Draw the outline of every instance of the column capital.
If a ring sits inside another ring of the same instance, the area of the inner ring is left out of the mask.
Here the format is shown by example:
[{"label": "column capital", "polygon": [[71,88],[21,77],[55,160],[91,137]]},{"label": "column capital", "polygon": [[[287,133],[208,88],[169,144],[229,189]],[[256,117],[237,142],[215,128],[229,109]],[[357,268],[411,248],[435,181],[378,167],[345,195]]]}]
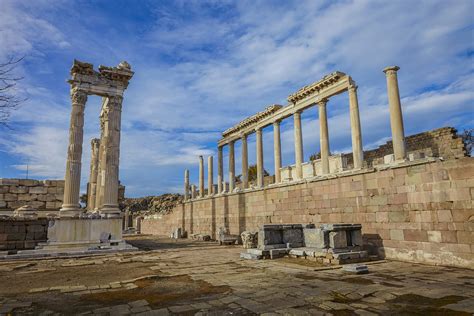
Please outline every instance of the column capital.
[{"label": "column capital", "polygon": [[276,125],[280,125],[282,120],[280,119],[278,119],[274,121],[273,123],[274,127]]},{"label": "column capital", "polygon": [[358,88],[358,86],[354,83],[356,82],[351,82],[348,88],[348,91],[351,92],[356,92]]},{"label": "column capital", "polygon": [[302,110],[298,110],[294,112],[293,115],[296,116],[301,116]]},{"label": "column capital", "polygon": [[76,87],[72,88],[70,91],[70,93],[73,107],[75,105],[80,105],[84,106],[87,101],[88,97],[88,94],[85,92],[81,90],[80,90]]},{"label": "column capital", "polygon": [[316,103],[320,106],[326,106],[326,105],[328,101],[328,99],[326,98],[324,98],[320,100]]},{"label": "column capital", "polygon": [[261,133],[262,131],[262,127],[257,127],[254,129],[256,133]]},{"label": "column capital", "polygon": [[397,72],[400,68],[401,67],[395,66],[389,66],[385,68],[384,67],[383,71],[386,75],[390,75],[398,73]]}]

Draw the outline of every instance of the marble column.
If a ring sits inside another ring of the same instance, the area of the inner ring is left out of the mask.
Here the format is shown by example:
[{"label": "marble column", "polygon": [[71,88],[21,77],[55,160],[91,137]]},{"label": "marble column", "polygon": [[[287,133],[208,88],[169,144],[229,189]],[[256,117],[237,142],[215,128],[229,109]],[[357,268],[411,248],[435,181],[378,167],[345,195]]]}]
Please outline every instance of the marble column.
[{"label": "marble column", "polygon": [[203,156],[199,156],[199,197],[204,197],[204,165]]},{"label": "marble column", "polygon": [[77,217],[83,212],[79,203],[81,168],[81,163],[83,139],[84,111],[87,100],[87,94],[72,87],[71,92],[72,107],[70,119],[69,142],[67,157],[65,179],[64,196],[62,208],[60,210],[60,217]]},{"label": "marble column", "polygon": [[229,193],[233,192],[233,191],[235,188],[235,156],[234,145],[234,141],[230,141],[232,142],[229,142]]},{"label": "marble column", "polygon": [[191,185],[191,198],[194,199],[197,197],[196,190],[196,185],[192,184],[194,185]]},{"label": "marble column", "polygon": [[93,211],[95,208],[96,197],[97,185],[98,167],[99,159],[99,154],[100,140],[96,138],[91,140],[91,156],[90,169],[88,194],[87,207],[87,211]]},{"label": "marble column", "polygon": [[261,187],[260,188],[264,186],[264,174],[263,149],[262,128],[257,128],[256,131],[256,142],[257,168],[257,187]]},{"label": "marble column", "polygon": [[105,124],[106,114],[107,98],[103,97],[102,100],[101,112],[99,117],[100,121],[100,127],[101,133],[99,150],[98,173],[96,191],[96,196],[95,211],[99,212],[103,205],[104,190],[105,184],[104,177],[105,179],[105,165],[106,161],[105,156],[104,142],[105,134]]},{"label": "marble column", "polygon": [[403,118],[398,85],[397,72],[400,68],[397,66],[390,66],[392,67],[387,67],[383,70],[386,75],[388,100],[389,100],[390,118],[394,156],[396,161],[404,160],[406,157],[406,152],[404,130]]},{"label": "marble column", "polygon": [[213,189],[213,156],[209,156],[208,159],[208,196],[212,196],[214,194]]},{"label": "marble column", "polygon": [[328,174],[330,170],[329,169],[329,157],[330,153],[329,144],[328,128],[327,115],[326,107],[328,99],[324,99],[318,102],[319,108],[320,133],[320,146],[321,156],[322,174]]},{"label": "marble column", "polygon": [[301,111],[300,113],[299,111],[294,113],[294,130],[295,152],[295,160],[296,178],[298,179],[302,179],[303,177],[302,162],[303,164],[303,143],[302,139],[301,116]]},{"label": "marble column", "polygon": [[122,96],[108,96],[106,105],[105,118],[104,148],[105,168],[102,172],[104,177],[103,181],[104,185],[103,192],[103,204],[100,210],[102,216],[106,218],[114,218],[122,216],[119,208],[118,199],[119,175],[120,138],[121,124]]},{"label": "marble column", "polygon": [[348,89],[350,110],[351,134],[353,155],[353,159],[354,169],[361,169],[363,166],[363,152],[360,119],[358,102],[357,93],[357,87],[355,84],[351,83]]},{"label": "marble column", "polygon": [[274,167],[275,179],[275,183],[280,183],[281,181],[281,148],[280,127],[280,121],[277,121],[273,123],[274,135]]},{"label": "marble column", "polygon": [[248,153],[247,134],[246,136],[245,134],[241,136],[242,148],[241,155],[242,153],[242,181],[243,189],[245,189],[249,187],[248,182]]},{"label": "marble column", "polygon": [[189,198],[189,170],[187,169],[185,170],[184,179],[184,200],[188,200]]},{"label": "marble column", "polygon": [[217,182],[218,180],[217,187],[217,193],[220,194],[223,192],[223,150],[222,146],[219,146],[218,149],[218,175]]}]

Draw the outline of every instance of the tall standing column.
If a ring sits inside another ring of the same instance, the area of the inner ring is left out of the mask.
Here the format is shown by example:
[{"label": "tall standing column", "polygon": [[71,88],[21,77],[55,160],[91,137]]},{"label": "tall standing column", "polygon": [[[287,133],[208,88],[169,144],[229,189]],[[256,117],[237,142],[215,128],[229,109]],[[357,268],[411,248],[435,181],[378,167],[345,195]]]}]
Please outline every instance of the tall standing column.
[{"label": "tall standing column", "polygon": [[302,139],[301,118],[301,111],[300,113],[299,111],[294,113],[294,130],[295,152],[295,160],[296,178],[298,179],[302,179],[303,177],[302,162],[303,164],[303,143]]},{"label": "tall standing column", "polygon": [[247,135],[245,134],[241,136],[242,148],[242,179],[243,189],[249,188],[248,187],[248,152]]},{"label": "tall standing column", "polygon": [[65,178],[65,183],[63,204],[60,210],[60,217],[78,217],[82,212],[79,202],[81,167],[82,148],[83,140],[84,111],[87,98],[87,94],[75,88],[71,88],[72,109],[70,119],[69,142]]},{"label": "tall standing column", "polygon": [[214,194],[213,189],[213,156],[209,156],[208,159],[208,196],[212,196]]},{"label": "tall standing column", "polygon": [[387,85],[387,89],[390,113],[390,120],[391,126],[393,147],[395,160],[404,160],[406,156],[404,129],[403,118],[398,85],[397,72],[400,68],[397,66],[386,67],[383,71],[386,75]]},{"label": "tall standing column", "polygon": [[328,129],[327,114],[326,107],[327,103],[327,99],[324,99],[318,102],[319,108],[320,133],[320,146],[321,154],[322,174],[329,174],[329,152],[330,154],[329,143]]},{"label": "tall standing column", "polygon": [[218,185],[218,192],[216,193],[221,194],[223,191],[223,150],[222,146],[219,146],[218,149],[218,179],[217,177]]},{"label": "tall standing column", "polygon": [[357,93],[357,87],[355,84],[351,84],[348,89],[349,97],[350,113],[351,131],[353,158],[354,169],[358,169],[362,168],[363,160],[363,152],[360,119],[358,102]]},{"label": "tall standing column", "polygon": [[257,187],[263,187],[264,185],[264,181],[263,150],[263,149],[262,128],[257,128],[256,131],[256,143],[257,151],[256,149],[257,159]]},{"label": "tall standing column", "polygon": [[100,121],[100,127],[101,133],[99,151],[98,158],[98,173],[96,190],[96,194],[95,211],[99,212],[103,205],[103,197],[105,182],[104,183],[105,165],[104,147],[105,141],[104,143],[105,133],[105,117],[107,102],[107,98],[103,97],[102,100],[101,112],[99,117]]},{"label": "tall standing column", "polygon": [[204,197],[204,165],[203,156],[199,156],[199,197]]},{"label": "tall standing column", "polygon": [[274,135],[274,167],[275,179],[275,183],[280,183],[281,181],[281,149],[280,128],[280,121],[277,121],[273,123]]},{"label": "tall standing column", "polygon": [[93,211],[95,208],[96,197],[97,185],[98,167],[99,159],[99,154],[100,140],[96,138],[91,140],[91,155],[90,170],[88,194],[87,207],[87,211]]},{"label": "tall standing column", "polygon": [[104,137],[104,149],[105,167],[103,170],[103,181],[104,185],[103,190],[103,205],[100,210],[101,214],[106,218],[113,218],[120,217],[121,213],[119,208],[118,201],[119,171],[120,141],[121,123],[122,97],[121,95],[107,97],[105,116]]},{"label": "tall standing column", "polygon": [[188,200],[189,198],[189,188],[190,190],[189,183],[189,170],[187,169],[185,170],[184,179],[184,200]]},{"label": "tall standing column", "polygon": [[234,145],[234,141],[230,141],[232,142],[229,142],[229,193],[233,192],[233,191],[235,187],[235,158]]}]

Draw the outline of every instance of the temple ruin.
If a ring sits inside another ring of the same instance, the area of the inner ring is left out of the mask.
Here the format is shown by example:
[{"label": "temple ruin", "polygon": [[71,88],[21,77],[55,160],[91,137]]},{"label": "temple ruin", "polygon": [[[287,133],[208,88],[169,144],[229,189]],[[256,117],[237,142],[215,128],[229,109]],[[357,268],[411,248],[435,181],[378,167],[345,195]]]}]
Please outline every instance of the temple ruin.
[{"label": "temple ruin", "polygon": [[[297,181],[313,177],[324,177],[347,170],[347,160],[341,155],[330,155],[330,149],[328,127],[327,108],[330,98],[347,91],[349,95],[349,111],[351,127],[352,153],[352,171],[368,167],[364,162],[360,118],[356,83],[352,78],[344,73],[337,71],[324,77],[320,80],[302,88],[288,97],[288,105],[284,106],[275,104],[268,106],[262,111],[245,119],[222,133],[222,138],[218,141],[217,182],[217,192],[213,188],[213,156],[208,157],[208,178],[207,195],[231,193],[236,190],[235,177],[235,142],[240,140],[242,148],[242,189],[249,189],[248,172],[248,154],[247,139],[250,134],[256,133],[257,186],[253,189],[264,188],[263,146],[262,129],[273,124],[274,142],[274,180],[273,185],[284,182]],[[402,162],[406,159],[405,141],[402,112],[398,86],[397,73],[399,67],[394,66],[383,69],[386,75],[388,91],[394,155],[391,161]],[[301,124],[301,113],[313,106],[317,106],[319,111],[320,144],[321,158],[311,162],[303,162],[303,140]],[[295,166],[282,167],[280,131],[281,121],[292,116],[294,121],[294,138]],[[199,197],[205,197],[204,172],[204,161],[202,156],[199,156]],[[228,184],[224,182],[223,165],[223,146],[228,146],[229,150],[228,169]],[[186,198],[190,196],[189,175],[185,170],[185,190],[184,194]]]}]

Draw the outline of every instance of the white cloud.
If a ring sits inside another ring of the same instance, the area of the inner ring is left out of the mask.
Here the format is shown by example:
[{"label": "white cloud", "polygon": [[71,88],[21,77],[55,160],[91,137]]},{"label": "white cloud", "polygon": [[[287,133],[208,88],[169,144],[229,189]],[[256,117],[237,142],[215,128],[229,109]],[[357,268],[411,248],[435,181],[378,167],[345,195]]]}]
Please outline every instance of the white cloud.
[{"label": "white cloud", "polygon": [[[8,27],[8,32],[0,32],[0,41],[9,45],[0,45],[0,58],[8,46],[22,52],[33,52],[46,65],[41,69],[36,64],[33,73],[43,72],[58,76],[48,57],[48,51],[63,51],[66,65],[78,55],[112,65],[118,60],[129,59],[136,73],[125,96],[123,111],[123,129],[121,153],[121,176],[129,194],[136,195],[175,190],[181,187],[183,168],[191,168],[192,177],[197,176],[197,155],[215,154],[215,147],[221,131],[273,103],[286,104],[286,97],[302,86],[310,83],[335,70],[340,70],[349,74],[357,81],[363,138],[366,149],[386,141],[390,134],[385,79],[381,69],[394,63],[400,65],[399,79],[407,135],[450,124],[472,126],[471,110],[473,98],[472,59],[468,54],[473,51],[471,30],[473,1],[444,2],[440,1],[419,2],[405,1],[384,2],[368,1],[320,2],[314,1],[284,2],[253,1],[225,2],[177,2],[167,5],[155,4],[151,11],[156,19],[140,27],[140,34],[132,28],[118,36],[104,36],[78,18],[60,22],[42,13],[48,3],[39,3],[32,10],[30,2],[3,1],[1,5],[0,28]],[[69,116],[68,85],[60,81],[61,86],[41,84],[29,88],[31,104],[14,114],[13,119],[17,124],[31,124],[31,131],[20,130],[0,143],[16,141],[16,146],[9,146],[12,153],[32,158],[40,148],[49,148],[59,157],[38,156],[35,161],[37,174],[47,177],[62,176],[63,170],[56,174],[57,164],[64,164]],[[350,149],[351,143],[347,96],[338,96],[329,102],[329,132],[332,152]],[[305,158],[319,149],[319,129],[316,109],[303,113]],[[98,135],[97,122],[99,102],[94,101],[86,112],[83,179],[88,172],[88,139]],[[282,125],[282,146],[285,164],[294,163],[292,119]],[[267,170],[273,170],[271,128],[264,132],[265,165]],[[250,162],[255,161],[254,138],[249,139]],[[57,15],[75,5],[61,1]],[[96,21],[106,20],[107,12],[94,12]],[[60,75],[65,79],[66,68]]]}]

